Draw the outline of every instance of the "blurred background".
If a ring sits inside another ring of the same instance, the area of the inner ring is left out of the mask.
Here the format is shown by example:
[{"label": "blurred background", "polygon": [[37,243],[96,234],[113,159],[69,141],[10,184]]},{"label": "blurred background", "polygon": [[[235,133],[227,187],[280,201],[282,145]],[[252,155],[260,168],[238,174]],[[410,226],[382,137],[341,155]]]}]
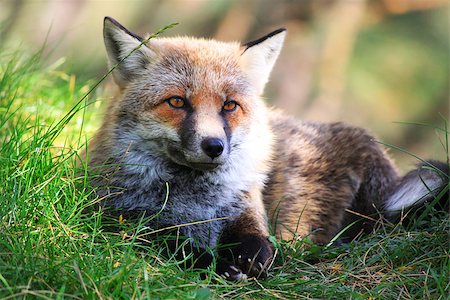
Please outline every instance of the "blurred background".
[{"label": "blurred background", "polygon": [[[125,0],[0,0],[0,49],[19,47],[34,52],[46,44],[46,60],[50,64],[65,58],[62,68],[79,79],[99,79],[107,71],[102,35],[103,16],[110,15],[136,34],[151,33],[172,22],[180,22],[178,26],[164,33],[165,36],[188,35],[228,40],[249,41],[280,27],[289,29],[286,42],[265,93],[267,101],[302,119],[324,121],[343,121],[370,129],[382,141],[407,150],[421,157],[445,159],[444,138],[432,126],[444,127],[444,121],[449,119],[449,102],[450,8],[448,0],[207,0]],[[393,148],[391,152],[402,169],[409,168],[416,159]],[[409,122],[430,124],[426,126],[401,124],[396,122]]]}]

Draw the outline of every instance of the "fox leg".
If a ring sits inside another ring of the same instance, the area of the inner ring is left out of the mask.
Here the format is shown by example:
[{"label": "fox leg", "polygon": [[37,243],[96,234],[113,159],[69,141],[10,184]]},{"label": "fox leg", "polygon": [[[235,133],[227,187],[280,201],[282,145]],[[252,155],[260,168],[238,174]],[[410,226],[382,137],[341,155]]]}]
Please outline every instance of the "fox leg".
[{"label": "fox leg", "polygon": [[244,201],[248,202],[248,208],[224,229],[221,235],[219,244],[225,246],[218,251],[219,256],[217,264],[217,273],[224,276],[226,279],[239,281],[244,280],[248,277],[265,277],[273,257],[273,251],[272,246],[268,239],[269,236],[267,226],[267,220],[261,197],[261,193],[258,191],[247,193]]},{"label": "fox leg", "polygon": [[288,195],[283,195],[280,201],[274,202],[274,206],[269,211],[271,222],[275,230],[277,238],[285,240],[290,240],[299,238],[308,237],[314,242],[320,244],[327,244],[335,234],[340,230],[345,218],[345,213],[346,209],[351,207],[356,193],[351,186],[344,180],[336,180],[337,185],[334,189],[317,181],[306,178],[304,180],[300,180],[302,188]]}]

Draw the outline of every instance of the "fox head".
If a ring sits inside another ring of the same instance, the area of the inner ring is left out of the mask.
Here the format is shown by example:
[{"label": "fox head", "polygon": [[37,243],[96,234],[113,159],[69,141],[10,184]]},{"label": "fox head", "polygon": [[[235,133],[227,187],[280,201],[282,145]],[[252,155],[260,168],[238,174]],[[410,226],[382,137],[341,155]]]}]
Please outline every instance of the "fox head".
[{"label": "fox head", "polygon": [[[121,92],[121,96],[112,107],[120,128],[114,129],[118,143],[124,143],[124,147],[136,147],[162,157],[176,164],[203,171],[211,170],[225,164],[232,158],[233,154],[245,148],[248,156],[257,151],[268,132],[265,106],[260,97],[281,48],[285,35],[285,29],[277,30],[255,41],[242,45],[238,43],[227,43],[211,40],[187,38],[154,38],[145,43],[144,39],[132,33],[112,18],[106,17],[104,21],[104,40],[111,67],[115,66],[113,77]],[[248,145],[247,140],[252,140],[252,145]]]}]

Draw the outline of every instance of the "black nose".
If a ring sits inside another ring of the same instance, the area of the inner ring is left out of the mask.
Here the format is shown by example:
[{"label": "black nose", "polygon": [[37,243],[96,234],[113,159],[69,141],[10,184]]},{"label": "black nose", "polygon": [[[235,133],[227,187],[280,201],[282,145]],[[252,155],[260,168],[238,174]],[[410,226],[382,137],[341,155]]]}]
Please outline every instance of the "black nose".
[{"label": "black nose", "polygon": [[211,158],[213,159],[221,155],[224,149],[224,145],[221,139],[217,138],[205,138],[201,143],[201,147],[205,153],[206,154]]}]

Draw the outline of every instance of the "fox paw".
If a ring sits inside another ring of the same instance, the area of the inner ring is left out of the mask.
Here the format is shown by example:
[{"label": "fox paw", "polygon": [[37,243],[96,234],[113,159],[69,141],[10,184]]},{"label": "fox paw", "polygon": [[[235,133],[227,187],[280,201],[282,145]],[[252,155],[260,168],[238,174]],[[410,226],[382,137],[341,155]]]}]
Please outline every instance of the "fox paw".
[{"label": "fox paw", "polygon": [[216,267],[216,273],[220,275],[223,278],[227,280],[238,282],[245,282],[248,280],[248,276],[241,270],[237,267],[227,262],[223,261],[218,263]]},{"label": "fox paw", "polygon": [[226,279],[234,281],[244,281],[251,277],[260,278],[265,278],[267,275],[268,269],[273,257],[273,252],[271,244],[266,238],[254,236],[241,237],[238,243],[234,248],[222,250],[219,254],[221,260],[217,266],[217,273]]}]

